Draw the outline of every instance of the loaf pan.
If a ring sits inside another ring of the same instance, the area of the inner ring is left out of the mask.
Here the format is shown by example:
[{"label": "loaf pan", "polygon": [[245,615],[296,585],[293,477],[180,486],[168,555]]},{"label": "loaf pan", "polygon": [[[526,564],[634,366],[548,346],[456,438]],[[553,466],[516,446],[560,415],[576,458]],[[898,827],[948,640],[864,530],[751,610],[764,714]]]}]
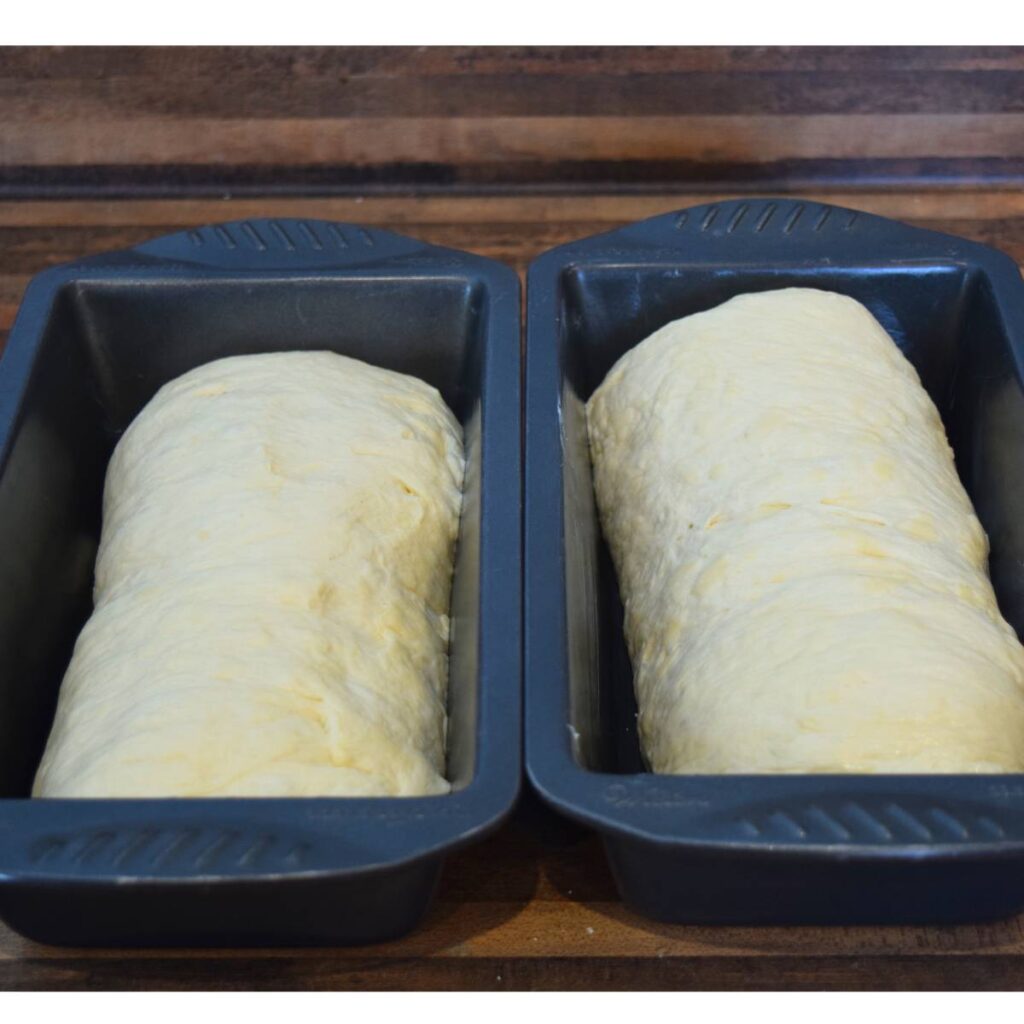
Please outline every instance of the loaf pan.
[{"label": "loaf pan", "polygon": [[526,394],[525,654],[527,771],[532,784],[553,807],[601,832],[622,898],[635,911],[659,921],[773,923],[935,922],[993,918],[1024,909],[1024,775],[956,776],[667,776],[645,772],[637,739],[634,694],[614,571],[600,532],[592,488],[584,403],[619,357],[667,322],[717,305],[737,294],[799,285],[844,292],[868,306],[916,367],[944,420],[962,478],[991,540],[991,571],[1002,611],[1019,633],[1024,627],[1024,283],[1011,259],[991,248],[846,209],[779,198],[717,203],[661,216],[543,253],[529,268]]},{"label": "loaf pan", "polygon": [[[65,945],[367,943],[398,936],[416,924],[428,906],[445,854],[493,829],[515,802],[521,773],[519,280],[513,271],[492,261],[370,228],[317,221],[258,220],[205,227],[49,270],[30,281],[0,365],[0,915],[26,937]],[[58,688],[78,632],[88,616],[105,466],[118,436],[164,382],[219,357],[284,349],[328,349],[419,377],[437,386],[464,426],[468,466],[452,596],[447,795],[417,798],[29,800],[30,785],[51,724]]]}]

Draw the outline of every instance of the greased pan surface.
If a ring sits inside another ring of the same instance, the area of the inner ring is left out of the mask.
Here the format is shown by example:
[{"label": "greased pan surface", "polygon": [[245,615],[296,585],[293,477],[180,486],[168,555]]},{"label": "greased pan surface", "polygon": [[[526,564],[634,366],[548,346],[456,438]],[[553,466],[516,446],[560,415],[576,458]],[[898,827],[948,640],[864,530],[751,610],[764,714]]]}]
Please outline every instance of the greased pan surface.
[{"label": "greased pan surface", "polygon": [[622,634],[622,608],[594,507],[584,403],[619,356],[667,322],[717,305],[738,293],[801,285],[843,292],[866,304],[916,367],[944,419],[958,468],[991,542],[991,573],[1002,611],[1020,635],[1024,626],[1024,284],[1012,260],[991,248],[846,209],[783,199],[748,199],[684,209],[545,252],[529,268],[526,377],[525,648],[527,773],[535,788],[554,808],[601,831],[621,895],[632,908],[657,920],[713,922],[928,922],[992,918],[1024,909],[1024,776],[669,776],[646,773],[636,735],[631,669]]},{"label": "greased pan surface", "polygon": [[[17,930],[41,941],[78,944],[365,943],[393,937],[416,925],[429,903],[445,853],[493,828],[513,806],[521,774],[520,659],[520,418],[519,285],[515,272],[490,260],[374,229],[314,221],[260,220],[201,228],[49,270],[30,282],[0,365],[0,797],[0,917]],[[163,383],[200,364],[229,355],[282,349],[328,349],[421,377],[438,388],[465,428],[467,474],[452,593],[447,773],[453,792],[439,797],[383,799],[28,800],[29,789],[52,719],[57,691],[77,633],[89,614],[93,564],[100,527],[100,502],[107,459],[121,431]]]}]

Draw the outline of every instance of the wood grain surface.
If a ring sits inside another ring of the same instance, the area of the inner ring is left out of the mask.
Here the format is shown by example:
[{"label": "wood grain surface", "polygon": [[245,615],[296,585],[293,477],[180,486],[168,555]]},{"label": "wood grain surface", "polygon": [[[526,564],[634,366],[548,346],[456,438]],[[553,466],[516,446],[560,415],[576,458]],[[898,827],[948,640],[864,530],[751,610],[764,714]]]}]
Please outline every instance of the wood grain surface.
[{"label": "wood grain surface", "polygon": [[[0,927],[0,988],[523,989],[1024,988],[1024,933],[1021,920],[958,927],[814,928],[673,927],[645,922],[620,906],[597,839],[555,819],[529,797],[511,823],[484,843],[449,859],[436,906],[418,932],[396,943],[363,949],[257,950],[71,950],[42,947]],[[0,332],[8,330],[25,284],[33,272],[89,252],[125,246],[164,232],[220,220],[267,215],[353,220],[397,229],[433,242],[462,247],[508,261],[522,271],[532,256],[560,242],[707,199],[708,195],[679,192],[642,195],[355,197],[0,202]],[[999,246],[1024,263],[1024,193],[1013,189],[820,190],[806,195],[958,233]]]},{"label": "wood grain surface", "polygon": [[[1024,49],[1018,48],[252,48],[0,49],[0,344],[5,338],[30,275],[50,265],[199,224],[263,215],[362,221],[505,260],[522,272],[531,258],[548,247],[657,213],[737,194],[798,194],[953,232],[1003,248],[1024,265]],[[360,949],[78,950],[41,947],[0,926],[0,989],[194,988],[323,989],[1024,988],[1024,919],[958,927],[814,928],[671,927],[645,922],[620,906],[598,840],[550,815],[528,795],[511,822],[490,839],[449,859],[435,907],[418,932],[392,944]]]},{"label": "wood grain surface", "polygon": [[658,188],[667,184],[710,187],[722,182],[753,189],[818,181],[1024,181],[1024,50],[1017,48],[643,48],[207,48],[183,50],[157,48],[0,49],[0,191],[19,196],[49,189],[52,194],[177,194],[224,191],[348,191],[385,186],[424,189],[527,187]]}]

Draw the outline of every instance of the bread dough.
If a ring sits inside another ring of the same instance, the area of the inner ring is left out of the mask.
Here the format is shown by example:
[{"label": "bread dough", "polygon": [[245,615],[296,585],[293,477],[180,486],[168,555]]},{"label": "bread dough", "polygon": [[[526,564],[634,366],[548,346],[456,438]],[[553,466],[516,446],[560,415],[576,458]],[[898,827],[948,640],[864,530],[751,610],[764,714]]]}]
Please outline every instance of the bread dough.
[{"label": "bread dough", "polygon": [[620,359],[587,403],[597,503],[623,595],[626,640],[632,659],[642,745],[652,770],[665,773],[996,772],[1024,770],[1024,653],[1014,632],[1000,615],[987,573],[987,540],[960,482],[939,415],[910,364],[867,309],[848,297],[824,291],[795,288],[739,296],[718,307],[668,324]]},{"label": "bread dough", "polygon": [[201,366],[165,385],[132,423],[113,452],[106,479],[92,615],[79,637],[61,688],[55,722],[32,793],[43,797],[362,796],[444,793],[448,607],[464,465],[460,426],[436,390],[418,379],[327,352],[289,352],[228,358]]}]

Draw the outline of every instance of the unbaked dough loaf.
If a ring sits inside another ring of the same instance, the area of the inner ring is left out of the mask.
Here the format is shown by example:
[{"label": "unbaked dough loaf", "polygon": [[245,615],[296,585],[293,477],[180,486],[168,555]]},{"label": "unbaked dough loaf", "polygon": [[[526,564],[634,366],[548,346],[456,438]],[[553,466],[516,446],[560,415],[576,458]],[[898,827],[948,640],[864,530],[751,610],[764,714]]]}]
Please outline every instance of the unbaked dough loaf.
[{"label": "unbaked dough loaf", "polygon": [[1015,634],[999,613],[987,572],[987,541],[957,475],[939,415],[910,364],[864,306],[837,293],[795,288],[736,297],[716,308],[668,324],[622,357],[587,403],[597,503],[619,578],[638,703],[641,743],[653,771],[668,773],[893,772],[1024,771],[1024,654]]},{"label": "unbaked dough loaf", "polygon": [[80,634],[61,689],[56,718],[33,794],[46,797],[401,795],[444,793],[448,607],[463,476],[462,429],[435,389],[415,378],[326,352],[292,352],[226,358],[200,367],[163,386],[120,439],[108,468],[94,593],[95,611]]}]

